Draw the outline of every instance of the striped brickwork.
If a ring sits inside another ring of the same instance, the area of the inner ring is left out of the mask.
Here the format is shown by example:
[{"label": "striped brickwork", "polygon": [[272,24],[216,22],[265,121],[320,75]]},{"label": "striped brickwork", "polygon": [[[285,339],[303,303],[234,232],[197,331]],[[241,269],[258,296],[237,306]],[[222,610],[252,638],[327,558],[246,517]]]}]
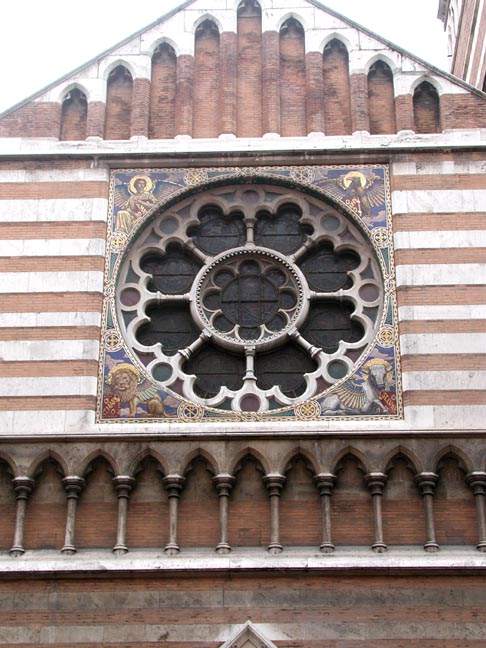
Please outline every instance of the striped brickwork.
[{"label": "striped brickwork", "polygon": [[480,160],[469,161],[465,158],[423,161],[417,155],[392,163],[392,188],[394,219],[394,237],[405,404],[417,419],[432,415],[435,426],[447,421],[453,425],[452,408],[457,407],[457,426],[480,427],[486,404],[484,367],[486,356],[486,225],[486,181]]},{"label": "striped brickwork", "polygon": [[244,577],[218,575],[202,577],[171,578],[150,576],[144,578],[74,579],[6,580],[0,583],[0,632],[4,648],[32,648],[47,645],[57,648],[145,648],[150,645],[168,648],[219,648],[250,619],[261,634],[280,648],[474,648],[484,647],[484,617],[485,611],[484,589],[481,577],[408,575],[403,576],[303,575],[290,577],[253,575]]},{"label": "striped brickwork", "polygon": [[[39,411],[40,432],[47,421],[50,433],[77,432],[82,419],[85,431],[93,430],[100,323],[108,194],[108,169],[89,169],[80,161],[78,168],[25,168],[0,170],[0,271],[1,275],[0,350],[1,357],[0,414],[3,434],[29,430],[32,411]],[[486,202],[485,176],[481,159],[469,160],[465,155],[424,160],[419,155],[391,160],[391,179],[394,238],[406,425],[407,429],[482,429],[485,408],[486,320]],[[453,408],[460,408],[460,415],[453,416]]]},{"label": "striped brickwork", "polygon": [[0,170],[0,293],[0,355],[4,361],[0,364],[0,407],[3,433],[8,430],[14,411],[28,423],[33,411],[52,412],[53,426],[62,421],[66,411],[75,423],[94,407],[100,329],[108,186],[108,170],[92,169],[80,161],[74,169],[68,162],[65,168],[51,169],[48,164]]}]

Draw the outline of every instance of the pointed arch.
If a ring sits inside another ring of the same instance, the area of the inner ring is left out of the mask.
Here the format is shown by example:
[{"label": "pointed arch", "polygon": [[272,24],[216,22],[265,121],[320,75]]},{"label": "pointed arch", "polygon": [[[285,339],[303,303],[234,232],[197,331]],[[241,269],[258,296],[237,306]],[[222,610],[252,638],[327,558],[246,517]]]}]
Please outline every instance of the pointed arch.
[{"label": "pointed arch", "polygon": [[414,114],[415,132],[420,134],[433,133],[440,133],[440,104],[439,95],[435,87],[428,81],[422,81],[415,89],[413,97],[413,108]]},{"label": "pointed arch", "polygon": [[133,91],[133,78],[128,68],[124,65],[119,64],[109,74],[107,81],[107,95],[105,121],[104,136],[104,140],[128,140],[130,137]]},{"label": "pointed arch", "polygon": [[473,464],[469,456],[462,450],[456,446],[451,444],[443,448],[435,455],[433,460],[434,472],[438,470],[441,462],[448,457],[454,457],[463,471],[466,475],[474,470]]},{"label": "pointed arch", "polygon": [[309,458],[309,453],[297,447],[291,456],[287,455],[288,460],[286,464],[282,463],[286,480],[280,496],[280,542],[285,546],[318,546],[321,540],[322,526],[322,504],[315,478],[317,465],[313,457]]},{"label": "pointed arch", "polygon": [[285,474],[289,468],[290,464],[299,458],[304,459],[311,467],[315,476],[321,471],[317,458],[308,450],[299,446],[299,447],[294,448],[287,453],[280,462],[277,472],[281,474]]},{"label": "pointed arch", "polygon": [[213,482],[216,466],[214,459],[207,451],[197,448],[183,459],[185,483],[180,496],[178,514],[178,536],[180,545],[184,547],[215,547],[219,539],[219,498]]},{"label": "pointed arch", "polygon": [[145,448],[132,459],[127,473],[136,479],[130,495],[130,503],[127,516],[127,546],[135,548],[143,547],[148,548],[162,547],[168,542],[168,499],[166,490],[163,483],[163,477],[170,473],[165,459],[161,454],[152,448]]},{"label": "pointed arch", "polygon": [[[118,503],[113,480],[114,476],[121,475],[114,459],[106,451],[98,450],[89,454],[83,463],[84,469],[82,475],[85,479],[84,487],[79,499],[76,522],[76,545],[80,548],[113,548],[116,542],[116,537],[118,514]],[[95,519],[97,524],[92,524]]]},{"label": "pointed arch", "polygon": [[180,474],[184,476],[193,461],[199,457],[203,458],[207,462],[210,467],[212,474],[216,475],[220,473],[220,469],[217,461],[215,457],[209,452],[203,448],[199,447],[193,450],[182,459],[181,464],[181,470]]},{"label": "pointed arch", "polygon": [[174,48],[164,41],[154,51],[152,56],[150,96],[149,139],[168,139],[175,137],[175,119],[177,72],[177,57]]},{"label": "pointed arch", "polygon": [[282,25],[279,32],[280,78],[280,110],[281,136],[306,136],[306,72],[305,49],[305,33],[302,25],[295,17],[290,17]]},{"label": "pointed arch", "polygon": [[347,456],[351,456],[358,461],[364,474],[371,472],[371,469],[368,458],[360,451],[352,446],[347,446],[340,451],[331,462],[331,473],[336,474],[336,470],[338,470],[340,464]]},{"label": "pointed arch", "polygon": [[114,475],[120,475],[121,473],[119,466],[115,459],[109,453],[104,450],[99,448],[93,451],[83,459],[81,463],[77,472],[77,476],[84,476],[86,472],[90,466],[96,459],[101,458],[105,460],[109,465]]},{"label": "pointed arch", "polygon": [[409,449],[399,446],[387,453],[383,463],[387,479],[382,499],[382,515],[384,536],[390,545],[419,545],[423,542],[424,514],[423,501],[415,482],[415,477],[417,473],[422,471],[422,467],[418,459]]},{"label": "pointed arch", "polygon": [[202,21],[195,31],[194,77],[193,138],[216,138],[220,133],[220,32],[215,21],[209,18]]},{"label": "pointed arch", "polygon": [[478,534],[475,498],[472,490],[467,483],[467,475],[471,470],[471,462],[465,453],[451,444],[436,455],[435,471],[439,477],[435,491],[436,536],[438,544],[453,545],[472,545],[476,543]]},{"label": "pointed arch", "polygon": [[262,135],[263,128],[262,120],[263,82],[262,55],[262,11],[259,3],[254,0],[245,0],[238,5],[237,22],[237,79],[236,100],[237,122],[236,133],[238,137],[258,137]]},{"label": "pointed arch", "polygon": [[47,451],[38,456],[30,468],[30,474],[35,480],[35,485],[29,500],[29,508],[25,523],[25,535],[24,540],[26,548],[33,549],[62,549],[65,533],[67,500],[63,482],[63,478],[66,474],[63,459],[56,453]]},{"label": "pointed arch", "polygon": [[323,76],[324,92],[325,126],[327,135],[350,135],[352,130],[351,115],[351,104],[348,51],[341,40],[333,39],[324,47],[323,56]]},{"label": "pointed arch", "polygon": [[394,88],[393,75],[392,71],[388,64],[381,59],[377,59],[370,67],[367,78],[370,128],[370,134],[395,134],[397,129],[396,122]]},{"label": "pointed arch", "polygon": [[414,475],[424,470],[419,458],[409,449],[400,445],[389,451],[385,456],[383,463],[383,471],[386,475],[392,467],[393,462],[399,457],[403,457],[413,470]]},{"label": "pointed arch", "polygon": [[264,455],[260,452],[251,446],[247,446],[239,451],[233,456],[229,462],[228,466],[228,473],[234,476],[240,462],[248,456],[252,457],[255,460],[260,464],[263,469],[265,474],[268,474],[272,472],[268,461]]},{"label": "pointed arch", "polygon": [[87,135],[87,122],[88,106],[86,94],[79,87],[74,87],[66,93],[63,99],[61,109],[61,130],[60,139],[63,141],[78,141],[85,140]]},{"label": "pointed arch", "polygon": [[56,452],[52,450],[46,450],[35,458],[28,468],[27,474],[30,478],[34,478],[37,472],[40,467],[45,461],[50,459],[58,464],[62,472],[63,476],[65,476],[69,474],[68,466],[66,461],[61,455]]},{"label": "pointed arch", "polygon": [[16,462],[14,460],[9,454],[2,450],[0,450],[0,461],[6,464],[10,470],[14,478],[19,476],[19,469]]},{"label": "pointed arch", "polygon": [[177,57],[179,56],[181,51],[180,47],[177,42],[173,39],[165,35],[160,37],[155,40],[149,45],[145,47],[143,53],[151,57],[152,57],[157,50],[163,45],[166,45],[172,49]]},{"label": "pointed arch", "polygon": [[162,455],[152,448],[145,448],[136,455],[131,461],[128,467],[127,472],[129,476],[135,477],[139,468],[140,464],[148,457],[150,457],[156,461],[159,465],[161,469],[163,474],[166,475],[170,472],[167,461]]}]

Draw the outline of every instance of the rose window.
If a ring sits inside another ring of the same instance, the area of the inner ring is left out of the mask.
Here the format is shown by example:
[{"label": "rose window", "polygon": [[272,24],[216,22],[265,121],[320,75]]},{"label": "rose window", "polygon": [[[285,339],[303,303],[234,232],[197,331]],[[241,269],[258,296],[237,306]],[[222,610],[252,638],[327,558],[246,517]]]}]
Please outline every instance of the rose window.
[{"label": "rose window", "polygon": [[117,315],[127,343],[145,373],[163,388],[179,397],[213,408],[242,411],[264,411],[288,406],[315,397],[349,374],[376,334],[381,317],[383,288],[381,273],[370,242],[352,220],[321,199],[277,186],[221,187],[187,199],[159,214],[138,233],[118,272]]}]

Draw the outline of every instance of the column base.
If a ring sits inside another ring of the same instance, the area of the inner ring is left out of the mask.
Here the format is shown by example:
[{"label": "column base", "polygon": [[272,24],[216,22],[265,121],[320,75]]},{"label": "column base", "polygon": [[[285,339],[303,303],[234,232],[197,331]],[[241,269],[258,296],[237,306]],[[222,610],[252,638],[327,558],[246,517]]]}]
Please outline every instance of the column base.
[{"label": "column base", "polygon": [[61,553],[65,555],[74,555],[76,552],[76,548],[72,545],[66,545],[61,549]]},{"label": "column base", "polygon": [[486,541],[480,541],[476,546],[477,550],[481,552],[486,552]]},{"label": "column base", "polygon": [[174,543],[169,543],[169,544],[165,546],[164,551],[166,555],[170,556],[174,556],[180,553],[180,546]]},{"label": "column base", "polygon": [[371,548],[373,552],[378,553],[383,553],[387,552],[388,549],[386,544],[381,542],[378,542],[373,544]]},{"label": "column base", "polygon": [[225,543],[219,543],[216,548],[215,550],[217,554],[224,555],[229,554],[231,551],[231,547],[229,544]]},{"label": "column base", "polygon": [[116,555],[124,555],[128,553],[128,547],[124,545],[115,545],[115,546],[112,551]]},{"label": "column base", "polygon": [[267,550],[270,554],[278,554],[282,553],[283,549],[283,546],[279,543],[270,543],[272,544],[268,545]]},{"label": "column base", "polygon": [[25,552],[24,548],[20,546],[14,546],[10,549],[9,554],[13,557],[18,557],[22,556]]},{"label": "column base", "polygon": [[439,550],[439,545],[435,542],[429,542],[424,545],[424,550],[429,553],[437,553]]},{"label": "column base", "polygon": [[320,551],[325,554],[327,554],[334,553],[335,549],[335,546],[331,543],[322,543],[320,546]]}]

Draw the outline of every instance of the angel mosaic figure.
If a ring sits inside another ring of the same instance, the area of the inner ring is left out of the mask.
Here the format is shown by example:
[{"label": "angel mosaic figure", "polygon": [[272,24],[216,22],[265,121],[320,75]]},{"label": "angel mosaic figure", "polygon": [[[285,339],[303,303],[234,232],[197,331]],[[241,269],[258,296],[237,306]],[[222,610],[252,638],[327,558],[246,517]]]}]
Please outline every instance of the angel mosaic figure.
[{"label": "angel mosaic figure", "polygon": [[129,233],[135,223],[145,215],[159,201],[153,194],[154,184],[150,177],[146,175],[137,175],[132,178],[128,184],[128,191],[131,195],[127,198],[126,190],[121,186],[117,186],[115,190],[115,204],[119,209],[116,215],[116,219],[115,230]]}]

